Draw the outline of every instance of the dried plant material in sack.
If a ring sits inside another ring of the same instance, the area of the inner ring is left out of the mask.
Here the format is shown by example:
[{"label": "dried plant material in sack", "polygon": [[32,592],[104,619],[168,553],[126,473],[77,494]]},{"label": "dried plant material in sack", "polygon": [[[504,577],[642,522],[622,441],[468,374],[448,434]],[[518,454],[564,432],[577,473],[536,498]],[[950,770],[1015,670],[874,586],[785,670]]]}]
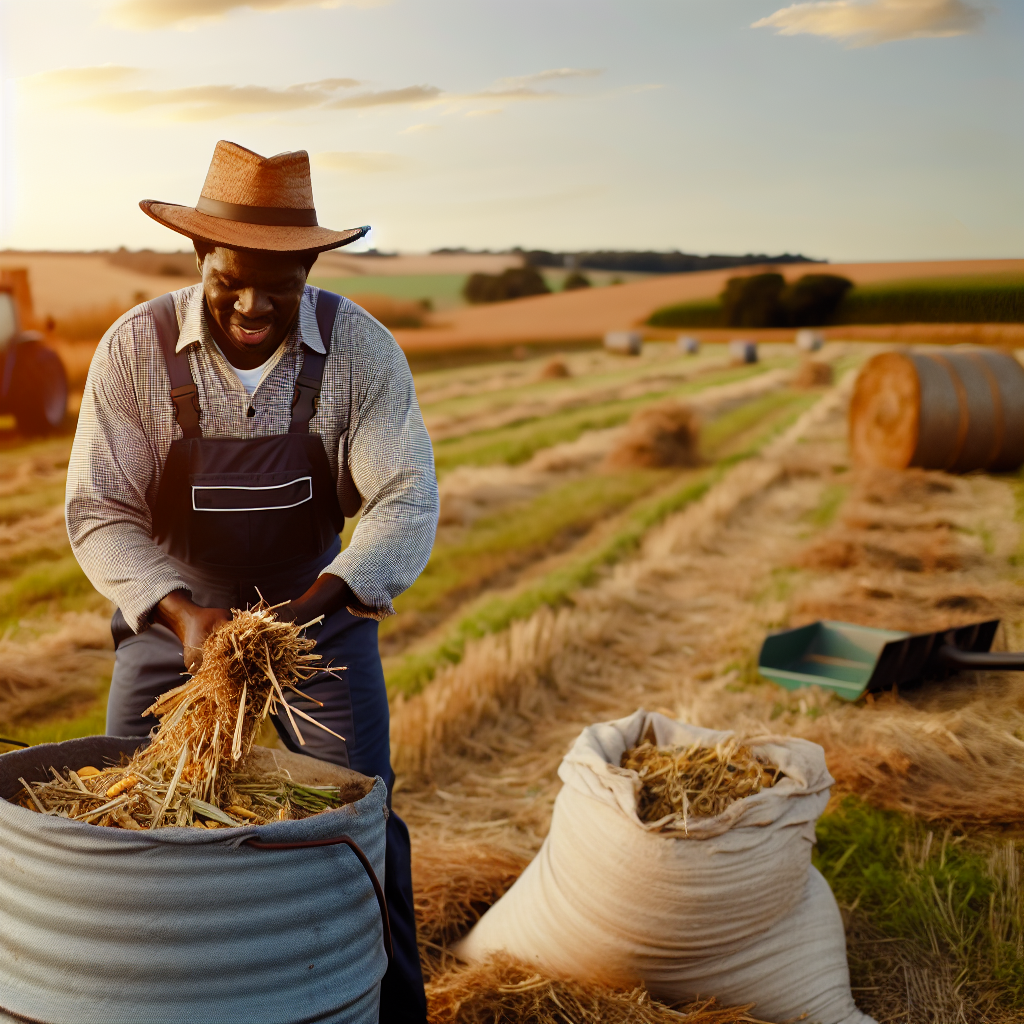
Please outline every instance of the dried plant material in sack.
[{"label": "dried plant material in sack", "polygon": [[278,765],[270,770],[263,759],[250,757],[256,739],[269,713],[286,713],[300,741],[304,742],[296,716],[319,728],[330,730],[287,702],[286,690],[315,703],[298,686],[320,670],[314,641],[303,634],[303,626],[278,620],[272,608],[262,605],[239,612],[206,639],[201,670],[181,685],[163,694],[147,711],[159,719],[152,741],[124,764],[93,772],[51,769],[51,781],[27,783],[17,800],[23,807],[102,826],[128,828],[261,824],[276,820],[298,820],[345,803],[340,786],[302,783]]},{"label": "dried plant material in sack", "polygon": [[655,826],[681,826],[685,834],[689,817],[716,817],[735,801],[758,793],[774,784],[780,769],[769,760],[733,739],[709,747],[698,744],[672,747],[658,747],[653,730],[649,728],[640,744],[625,751],[620,760],[620,767],[637,772],[641,785],[637,800],[637,813],[642,821]]}]

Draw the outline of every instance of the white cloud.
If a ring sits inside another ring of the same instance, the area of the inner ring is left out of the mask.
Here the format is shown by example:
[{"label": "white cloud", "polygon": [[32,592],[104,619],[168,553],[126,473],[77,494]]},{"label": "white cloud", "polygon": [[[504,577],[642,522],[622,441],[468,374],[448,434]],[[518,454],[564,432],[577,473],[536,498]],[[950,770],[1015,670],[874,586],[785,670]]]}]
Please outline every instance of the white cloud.
[{"label": "white cloud", "polygon": [[119,0],[108,11],[109,20],[118,27],[143,30],[161,29],[170,27],[189,28],[202,21],[220,20],[232,11],[242,9],[271,12],[289,9],[314,7],[333,8],[345,5],[363,7],[379,6],[389,0]]},{"label": "white cloud", "polygon": [[598,77],[604,73],[602,69],[589,69],[561,68],[547,70],[527,75],[503,78],[498,80],[495,84],[498,89],[517,89],[537,83],[569,79]]},{"label": "white cloud", "polygon": [[432,123],[418,123],[403,129],[403,134],[410,134],[434,131],[439,129],[442,126]]},{"label": "white cloud", "polygon": [[484,100],[488,108],[480,113],[500,112],[504,104],[526,100],[569,98],[566,94],[551,90],[539,90],[521,83],[572,77],[590,77],[592,73],[563,69],[515,79],[505,79],[475,93],[448,93],[434,85],[422,84],[390,89],[353,91],[366,84],[354,78],[334,78],[280,87],[248,85],[207,84],[167,88],[141,88],[132,80],[143,74],[141,69],[111,65],[89,67],[59,69],[22,79],[25,83],[51,101],[92,108],[114,114],[132,114],[155,109],[171,120],[193,122],[248,115],[271,114],[307,109],[342,111],[408,106],[415,107],[444,105],[454,112]]},{"label": "white cloud", "polygon": [[816,0],[792,5],[754,23],[752,27],[774,28],[781,35],[808,34],[849,41],[855,46],[865,46],[906,39],[951,37],[974,32],[981,26],[984,16],[983,11],[964,0],[839,0]]},{"label": "white cloud", "polygon": [[432,85],[420,85],[397,89],[366,92],[335,100],[326,105],[331,109],[356,109],[383,106],[423,103],[433,101],[442,96],[442,90]]},{"label": "white cloud", "polygon": [[35,90],[58,93],[82,89],[93,89],[119,85],[140,74],[140,69],[121,65],[105,64],[104,65],[56,69],[25,77],[21,81],[30,88]]},{"label": "white cloud", "polygon": [[313,164],[326,170],[360,174],[375,174],[400,170],[409,165],[409,159],[401,155],[384,152],[335,152],[316,153],[313,158]]}]

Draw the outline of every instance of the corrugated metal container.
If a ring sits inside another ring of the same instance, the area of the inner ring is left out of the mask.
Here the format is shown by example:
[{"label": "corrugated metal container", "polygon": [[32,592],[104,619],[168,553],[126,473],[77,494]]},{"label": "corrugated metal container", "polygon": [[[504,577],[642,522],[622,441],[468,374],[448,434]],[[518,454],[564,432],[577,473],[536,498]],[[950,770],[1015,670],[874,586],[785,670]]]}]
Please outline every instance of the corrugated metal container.
[{"label": "corrugated metal container", "polygon": [[[306,819],[231,829],[167,828],[141,832],[96,826],[31,811],[7,801],[21,789],[19,776],[34,781],[48,777],[48,768],[98,766],[135,750],[140,741],[94,736],[0,755],[0,912],[0,1019],[65,1024],[202,1024],[213,1022],[335,1022],[377,1024],[380,980],[386,968],[382,914],[371,878],[353,850],[341,845],[314,845],[348,835],[362,850],[378,880],[384,877],[386,788],[379,778],[357,802]],[[251,848],[249,840],[267,843],[311,843],[315,848],[276,850]]]}]

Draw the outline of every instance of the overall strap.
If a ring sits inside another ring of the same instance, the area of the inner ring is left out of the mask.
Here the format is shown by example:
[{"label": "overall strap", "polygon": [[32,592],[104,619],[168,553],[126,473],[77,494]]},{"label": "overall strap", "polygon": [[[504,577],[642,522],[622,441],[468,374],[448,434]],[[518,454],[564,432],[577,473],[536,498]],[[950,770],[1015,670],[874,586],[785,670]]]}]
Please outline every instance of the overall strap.
[{"label": "overall strap", "polygon": [[308,433],[309,423],[317,411],[325,366],[330,350],[332,333],[341,299],[339,295],[320,289],[316,305],[316,318],[325,353],[316,352],[308,346],[304,346],[303,362],[296,382],[289,433]]},{"label": "overall strap", "polygon": [[192,373],[187,351],[176,352],[176,348],[180,335],[173,295],[169,293],[148,302],[155,323],[156,331],[169,376],[171,386],[170,395],[175,407],[175,416],[185,438],[198,438],[202,436],[200,424],[201,409],[199,405],[197,388]]}]

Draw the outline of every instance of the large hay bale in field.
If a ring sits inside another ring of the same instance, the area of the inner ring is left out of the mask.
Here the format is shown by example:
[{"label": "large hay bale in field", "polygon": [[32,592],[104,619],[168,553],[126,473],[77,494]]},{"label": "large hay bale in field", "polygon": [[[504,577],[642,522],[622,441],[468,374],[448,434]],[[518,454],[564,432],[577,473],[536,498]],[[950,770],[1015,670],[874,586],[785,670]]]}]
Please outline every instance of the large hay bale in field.
[{"label": "large hay bale in field", "polygon": [[671,467],[689,467],[699,465],[700,420],[698,414],[689,406],[670,400],[643,408],[633,415],[620,442],[610,453],[607,460],[609,465],[617,468],[638,467],[666,468]]},{"label": "large hay bale in field", "polygon": [[850,405],[849,424],[850,447],[855,463],[901,470],[911,466],[959,472],[975,470],[1010,471],[1024,464],[1024,368],[1011,355],[987,349],[965,351],[884,353],[874,357],[860,373]]},{"label": "large hay bale in field", "polygon": [[806,358],[801,363],[792,381],[793,388],[806,389],[829,386],[833,383],[834,375],[831,364],[818,360]]}]

